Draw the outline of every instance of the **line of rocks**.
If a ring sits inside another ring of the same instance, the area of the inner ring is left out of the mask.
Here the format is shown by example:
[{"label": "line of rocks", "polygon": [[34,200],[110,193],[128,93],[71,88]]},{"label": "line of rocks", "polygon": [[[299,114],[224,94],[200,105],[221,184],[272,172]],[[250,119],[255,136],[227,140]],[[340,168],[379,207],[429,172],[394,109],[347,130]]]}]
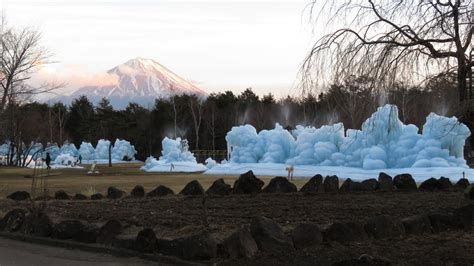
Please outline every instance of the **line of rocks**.
[{"label": "line of rocks", "polygon": [[[340,185],[339,179],[336,175],[323,177],[322,175],[317,174],[301,187],[300,192],[307,193],[338,192],[359,192],[382,191],[388,192],[393,191],[438,191],[461,190],[465,190],[465,196],[469,199],[474,200],[474,188],[466,178],[461,178],[458,182],[453,185],[449,179],[445,177],[427,179],[418,186],[413,178],[410,174],[403,174],[397,175],[393,178],[387,174],[382,172],[377,179],[373,178],[364,180],[360,182],[348,178]],[[233,186],[226,184],[222,178],[218,179],[205,191],[201,184],[196,180],[189,182],[185,186],[179,193],[181,195],[189,195],[193,196],[206,194],[216,196],[222,196],[234,194],[279,193],[289,193],[298,191],[296,186],[284,177],[276,177],[271,179],[268,185],[263,188],[264,182],[255,176],[252,171],[243,174],[234,182]],[[90,200],[113,199],[118,199],[126,197],[134,198],[153,197],[161,197],[175,194],[173,190],[165,186],[161,185],[147,193],[142,185],[137,185],[131,191],[129,195],[124,191],[112,186],[108,188],[106,196],[99,193],[91,195]],[[89,198],[82,194],[77,194],[71,197],[65,191],[61,190],[54,193],[54,199],[59,200],[85,200]],[[29,193],[25,191],[17,191],[6,197],[13,200],[26,200],[30,199]]]},{"label": "line of rocks", "polygon": [[[41,212],[30,213],[23,209],[15,209],[7,213],[0,221],[0,230],[10,232],[62,240],[70,240],[85,243],[96,243],[108,246],[133,250],[146,253],[157,253],[176,257],[188,260],[208,260],[216,258],[252,258],[260,251],[277,254],[294,249],[303,249],[307,247],[333,241],[341,243],[364,241],[370,239],[387,239],[402,238],[406,236],[428,234],[459,230],[471,231],[473,227],[474,213],[474,205],[470,204],[456,209],[451,213],[443,213],[437,212],[416,215],[399,220],[391,217],[382,215],[371,218],[364,223],[348,222],[335,222],[324,229],[313,223],[299,223],[287,233],[274,221],[266,217],[261,216],[253,218],[249,226],[244,226],[236,230],[219,243],[208,231],[203,230],[188,236],[171,239],[159,239],[152,228],[144,228],[136,234],[126,234],[122,225],[118,220],[110,220],[101,225],[92,224],[78,220],[64,220],[54,224],[46,214]],[[366,260],[371,257],[367,255],[360,258],[350,260]]]}]

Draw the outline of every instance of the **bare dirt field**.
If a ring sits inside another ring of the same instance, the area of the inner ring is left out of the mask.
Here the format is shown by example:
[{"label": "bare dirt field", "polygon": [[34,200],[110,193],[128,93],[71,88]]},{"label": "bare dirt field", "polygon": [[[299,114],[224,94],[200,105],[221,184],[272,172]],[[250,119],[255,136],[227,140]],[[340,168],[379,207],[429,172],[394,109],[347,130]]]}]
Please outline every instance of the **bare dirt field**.
[{"label": "bare dirt field", "polygon": [[[241,226],[248,226],[252,218],[262,215],[274,220],[287,231],[302,222],[313,222],[324,228],[334,222],[364,222],[377,215],[386,215],[395,219],[399,219],[418,214],[426,214],[436,212],[451,213],[454,209],[469,203],[460,191],[426,192],[416,191],[414,192],[379,192],[306,194],[302,193],[241,195],[232,195],[220,197],[207,197],[205,205],[207,215],[204,215],[203,196],[171,196],[139,199],[125,198],[119,200],[81,201],[47,201],[46,212],[55,220],[70,218],[101,224],[112,218],[120,220],[125,226],[128,233],[136,232],[144,227],[153,227],[158,238],[166,238],[170,239],[193,233],[204,228],[204,221],[207,217],[208,229],[216,239],[221,240]],[[226,265],[329,265],[334,262],[357,257],[363,254],[385,259],[396,265],[472,265],[474,261],[474,232],[451,231],[443,233],[379,240],[371,239],[343,244],[335,242],[326,242],[320,245],[299,250],[290,250],[284,254],[270,254],[262,252],[252,259],[228,260],[218,259],[214,261]],[[107,187],[113,185],[128,192],[137,184],[143,185],[148,192],[160,184],[168,186],[177,192],[189,181],[196,179],[206,188],[218,177],[195,174],[145,174],[138,171],[137,167],[117,166],[108,171],[103,169],[104,176],[90,177],[76,170],[56,170],[62,174],[49,179],[50,191],[63,189],[70,193],[82,193],[91,185],[96,191],[105,193]],[[1,192],[4,195],[17,190],[29,190],[31,180],[23,178],[24,170],[0,168],[0,183],[8,188]],[[0,215],[14,208],[22,207],[27,208],[32,204],[26,201],[21,203],[3,199],[0,202]],[[226,183],[232,183],[237,177],[225,177]],[[306,181],[298,180],[295,183],[299,188]],[[268,183],[269,177],[258,177]]]}]

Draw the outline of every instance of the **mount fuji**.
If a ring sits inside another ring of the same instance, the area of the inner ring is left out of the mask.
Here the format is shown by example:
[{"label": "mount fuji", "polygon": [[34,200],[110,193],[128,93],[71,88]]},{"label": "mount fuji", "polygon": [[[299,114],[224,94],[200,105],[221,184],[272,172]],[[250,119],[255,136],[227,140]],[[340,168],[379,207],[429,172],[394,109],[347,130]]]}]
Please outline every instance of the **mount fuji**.
[{"label": "mount fuji", "polygon": [[90,101],[95,104],[99,102],[104,97],[110,100],[110,102],[116,109],[123,109],[131,102],[137,103],[144,106],[153,105],[156,98],[167,98],[176,95],[181,95],[185,94],[189,95],[206,96],[207,93],[188,81],[180,77],[156,61],[151,59],[139,58],[134,58],[107,71],[107,74],[117,79],[115,84],[106,86],[100,85],[94,85],[82,87],[76,90],[69,95],[64,95],[54,98],[53,101],[59,101],[68,104],[81,96],[87,96]]}]

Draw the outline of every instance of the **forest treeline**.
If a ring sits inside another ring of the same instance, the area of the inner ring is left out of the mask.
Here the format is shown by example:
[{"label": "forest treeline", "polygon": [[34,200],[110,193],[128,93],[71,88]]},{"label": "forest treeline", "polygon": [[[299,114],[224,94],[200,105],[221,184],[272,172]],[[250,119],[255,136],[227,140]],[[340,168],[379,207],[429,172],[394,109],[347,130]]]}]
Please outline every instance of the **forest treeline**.
[{"label": "forest treeline", "polygon": [[[399,108],[399,117],[405,123],[411,123],[421,128],[425,121],[425,117],[432,111],[444,115],[453,115],[457,99],[455,82],[448,77],[439,77],[419,88],[409,88],[400,84],[392,90],[384,92],[374,90],[367,79],[358,77],[349,79],[343,84],[331,86],[326,92],[315,95],[310,94],[298,97],[289,96],[278,100],[271,93],[260,97],[249,88],[237,95],[230,91],[210,94],[206,99],[190,95],[175,96],[168,99],[156,99],[154,106],[147,108],[131,102],[124,110],[115,110],[105,98],[95,106],[84,96],[74,100],[69,107],[61,103],[50,104],[33,102],[9,106],[2,115],[1,119],[4,129],[0,131],[0,140],[15,142],[15,138],[27,145],[32,142],[63,144],[66,140],[79,146],[82,141],[92,142],[94,146],[100,138],[113,139],[117,138],[129,140],[138,150],[138,159],[144,159],[150,155],[159,156],[161,149],[161,141],[165,136],[187,138],[192,150],[226,150],[225,135],[235,125],[252,124],[257,130],[270,129],[277,123],[290,129],[299,124],[318,127],[324,124],[343,122],[346,128],[360,128],[361,124],[379,106],[385,103],[396,104]],[[461,119],[473,130],[472,119],[465,117]]]}]

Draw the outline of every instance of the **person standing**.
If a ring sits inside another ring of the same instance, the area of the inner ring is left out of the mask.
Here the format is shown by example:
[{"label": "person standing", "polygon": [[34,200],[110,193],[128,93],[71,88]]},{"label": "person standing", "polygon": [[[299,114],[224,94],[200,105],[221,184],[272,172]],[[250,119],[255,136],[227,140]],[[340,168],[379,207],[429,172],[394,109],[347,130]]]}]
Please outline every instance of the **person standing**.
[{"label": "person standing", "polygon": [[51,169],[50,165],[51,161],[51,158],[49,152],[48,153],[47,151],[45,160],[47,167],[47,169]]}]

